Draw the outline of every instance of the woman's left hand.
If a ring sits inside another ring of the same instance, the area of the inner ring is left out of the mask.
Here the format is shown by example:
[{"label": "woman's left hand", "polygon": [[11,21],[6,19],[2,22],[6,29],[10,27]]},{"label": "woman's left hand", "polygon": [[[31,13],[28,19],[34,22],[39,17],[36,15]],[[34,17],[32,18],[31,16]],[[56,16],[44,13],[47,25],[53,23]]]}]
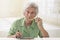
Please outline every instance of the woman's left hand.
[{"label": "woman's left hand", "polygon": [[41,27],[42,29],[42,19],[38,17],[35,19],[35,21],[40,29]]}]

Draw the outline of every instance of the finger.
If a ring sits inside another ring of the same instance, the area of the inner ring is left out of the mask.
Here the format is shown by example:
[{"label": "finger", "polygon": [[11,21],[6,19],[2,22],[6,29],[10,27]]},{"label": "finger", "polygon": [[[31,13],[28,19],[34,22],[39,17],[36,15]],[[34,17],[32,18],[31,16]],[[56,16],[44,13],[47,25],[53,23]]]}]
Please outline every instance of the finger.
[{"label": "finger", "polygon": [[36,18],[37,23],[40,19],[41,18]]},{"label": "finger", "polygon": [[21,35],[20,32],[17,32],[16,35]]},{"label": "finger", "polygon": [[36,17],[35,22],[38,22],[38,18],[37,19]]},{"label": "finger", "polygon": [[38,21],[42,21],[42,19],[40,18],[38,18]]},{"label": "finger", "polygon": [[21,34],[17,32],[16,35],[16,37],[19,37],[17,38],[21,37]]}]

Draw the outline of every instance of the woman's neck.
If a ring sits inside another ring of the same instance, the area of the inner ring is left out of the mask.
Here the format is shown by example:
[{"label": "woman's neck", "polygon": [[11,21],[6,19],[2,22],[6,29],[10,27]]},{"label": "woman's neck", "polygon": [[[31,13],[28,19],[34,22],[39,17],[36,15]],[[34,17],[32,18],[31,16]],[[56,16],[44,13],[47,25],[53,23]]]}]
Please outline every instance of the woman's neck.
[{"label": "woman's neck", "polygon": [[32,20],[25,20],[25,26],[30,26],[32,24]]}]

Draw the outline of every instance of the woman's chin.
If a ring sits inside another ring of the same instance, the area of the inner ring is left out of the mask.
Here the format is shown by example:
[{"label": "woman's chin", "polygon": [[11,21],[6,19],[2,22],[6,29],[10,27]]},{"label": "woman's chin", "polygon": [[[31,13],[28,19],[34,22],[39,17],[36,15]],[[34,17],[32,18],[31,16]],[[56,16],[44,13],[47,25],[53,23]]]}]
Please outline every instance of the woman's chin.
[{"label": "woman's chin", "polygon": [[26,18],[29,20],[33,20],[35,18]]},{"label": "woman's chin", "polygon": [[30,19],[28,20],[32,20],[34,19]]}]

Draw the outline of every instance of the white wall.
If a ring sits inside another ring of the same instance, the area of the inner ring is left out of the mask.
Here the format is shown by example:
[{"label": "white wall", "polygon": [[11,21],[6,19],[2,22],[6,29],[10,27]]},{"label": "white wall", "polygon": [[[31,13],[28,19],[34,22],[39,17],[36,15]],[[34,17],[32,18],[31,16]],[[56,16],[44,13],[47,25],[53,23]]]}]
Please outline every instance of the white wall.
[{"label": "white wall", "polygon": [[24,0],[0,0],[0,18],[13,17],[18,17],[22,16],[21,13],[22,15],[23,3],[24,5]]}]

